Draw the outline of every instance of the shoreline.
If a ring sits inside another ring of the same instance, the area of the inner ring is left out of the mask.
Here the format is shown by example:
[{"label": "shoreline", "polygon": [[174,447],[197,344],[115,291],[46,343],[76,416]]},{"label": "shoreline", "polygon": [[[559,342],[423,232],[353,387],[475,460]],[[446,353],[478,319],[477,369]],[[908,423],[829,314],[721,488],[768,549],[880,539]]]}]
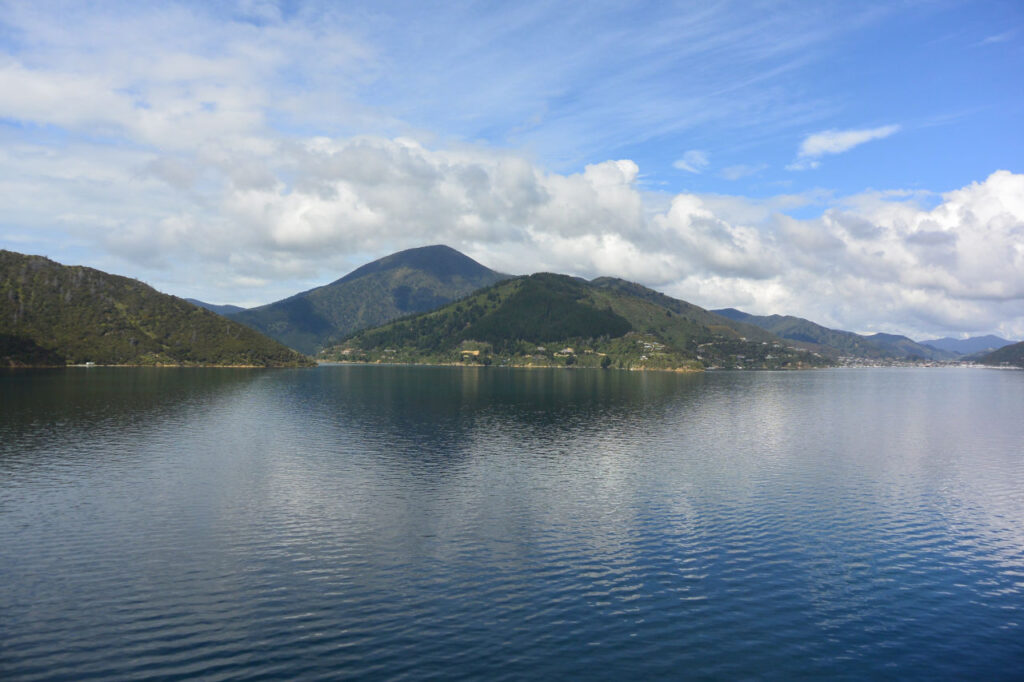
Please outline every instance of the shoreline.
[{"label": "shoreline", "polygon": [[23,369],[61,369],[76,368],[83,369],[106,368],[164,368],[171,369],[175,368],[182,369],[312,369],[319,365],[232,365],[210,364],[171,364],[167,363],[149,364],[80,364],[59,365],[47,364],[29,364],[7,365],[0,367],[0,369],[14,370]]},{"label": "shoreline", "polygon": [[469,369],[482,369],[579,370],[619,371],[634,372],[657,372],[683,374],[714,372],[785,372],[830,369],[845,369],[849,370],[891,368],[944,369],[980,369],[1022,371],[1024,367],[1010,365],[948,364],[837,365],[822,367],[776,368],[770,369],[694,368],[610,367],[606,368],[577,366],[521,364],[517,363],[494,365],[466,364],[458,363],[331,361],[317,361],[315,365],[281,365],[277,366],[257,365],[171,364],[118,364],[16,365],[0,366],[0,370],[121,368],[198,369],[312,369],[323,366],[383,366],[406,367],[455,367]]},{"label": "shoreline", "polygon": [[[350,361],[332,361],[318,362],[322,366],[364,366],[449,367],[471,368],[482,369],[524,369],[539,370],[543,369],[562,370],[588,370],[611,371],[644,372],[662,372],[682,374],[707,372],[709,368],[660,368],[638,367],[623,368],[611,367],[606,368],[557,365],[511,364],[493,364],[489,365],[475,364],[451,363],[403,362],[372,362]],[[775,371],[773,370],[745,370],[749,371]]]}]

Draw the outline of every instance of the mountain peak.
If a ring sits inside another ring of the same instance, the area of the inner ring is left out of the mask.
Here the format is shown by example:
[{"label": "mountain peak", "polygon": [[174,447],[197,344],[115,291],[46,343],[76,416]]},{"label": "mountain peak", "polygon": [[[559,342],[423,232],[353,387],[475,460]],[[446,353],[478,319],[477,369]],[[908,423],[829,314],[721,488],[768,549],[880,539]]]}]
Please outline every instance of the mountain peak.
[{"label": "mountain peak", "polygon": [[267,305],[237,313],[231,317],[294,348],[310,353],[355,331],[383,324],[398,317],[434,309],[508,277],[484,266],[453,248],[443,245],[432,245],[400,251],[366,264],[333,282]]},{"label": "mountain peak", "polygon": [[671,298],[640,285],[613,278],[601,278],[592,282],[565,274],[542,272],[503,281],[431,312],[402,319],[352,335],[324,351],[324,357],[345,361],[378,362],[478,363],[486,365],[498,360],[503,364],[544,367],[567,366],[692,370],[708,365],[749,368],[776,368],[827,364],[826,360],[784,347],[778,338],[752,327],[761,338],[749,339],[727,320],[691,304]]},{"label": "mountain peak", "polygon": [[446,245],[439,244],[413,248],[394,253],[366,264],[349,273],[332,284],[340,284],[358,279],[367,275],[405,267],[425,272],[445,282],[449,282],[456,277],[470,279],[488,276],[494,272],[468,256]]}]

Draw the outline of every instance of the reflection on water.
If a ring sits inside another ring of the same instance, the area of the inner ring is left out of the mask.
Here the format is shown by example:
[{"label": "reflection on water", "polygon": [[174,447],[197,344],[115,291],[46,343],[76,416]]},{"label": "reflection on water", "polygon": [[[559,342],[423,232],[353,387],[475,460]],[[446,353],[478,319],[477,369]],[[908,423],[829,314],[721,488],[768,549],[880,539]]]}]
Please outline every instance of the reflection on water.
[{"label": "reflection on water", "polygon": [[296,371],[101,369],[0,374],[0,677],[17,679],[143,677],[622,677],[650,676],[1015,677],[1024,658],[1024,454],[1024,373],[956,370],[883,370],[679,375],[625,372],[338,366]]}]

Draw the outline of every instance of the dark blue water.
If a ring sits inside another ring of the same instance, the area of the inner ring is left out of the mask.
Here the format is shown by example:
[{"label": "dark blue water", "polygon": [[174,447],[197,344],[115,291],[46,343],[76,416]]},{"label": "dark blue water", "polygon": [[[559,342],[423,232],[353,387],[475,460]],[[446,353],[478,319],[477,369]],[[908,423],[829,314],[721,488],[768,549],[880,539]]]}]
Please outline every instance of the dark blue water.
[{"label": "dark blue water", "polygon": [[313,370],[77,369],[0,373],[0,679],[412,679],[945,678],[1020,679],[1024,676],[1024,371],[897,369],[687,375],[591,371],[322,366]]}]

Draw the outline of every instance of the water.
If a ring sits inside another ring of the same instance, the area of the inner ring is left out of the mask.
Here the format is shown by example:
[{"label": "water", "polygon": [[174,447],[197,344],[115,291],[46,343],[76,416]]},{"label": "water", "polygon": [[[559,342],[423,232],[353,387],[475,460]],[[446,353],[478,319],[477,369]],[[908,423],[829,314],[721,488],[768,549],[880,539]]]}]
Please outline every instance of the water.
[{"label": "water", "polygon": [[1024,371],[897,369],[686,375],[623,372],[347,366],[308,370],[78,369],[0,373],[0,679],[418,679],[940,678],[1021,679],[1024,665]]}]

